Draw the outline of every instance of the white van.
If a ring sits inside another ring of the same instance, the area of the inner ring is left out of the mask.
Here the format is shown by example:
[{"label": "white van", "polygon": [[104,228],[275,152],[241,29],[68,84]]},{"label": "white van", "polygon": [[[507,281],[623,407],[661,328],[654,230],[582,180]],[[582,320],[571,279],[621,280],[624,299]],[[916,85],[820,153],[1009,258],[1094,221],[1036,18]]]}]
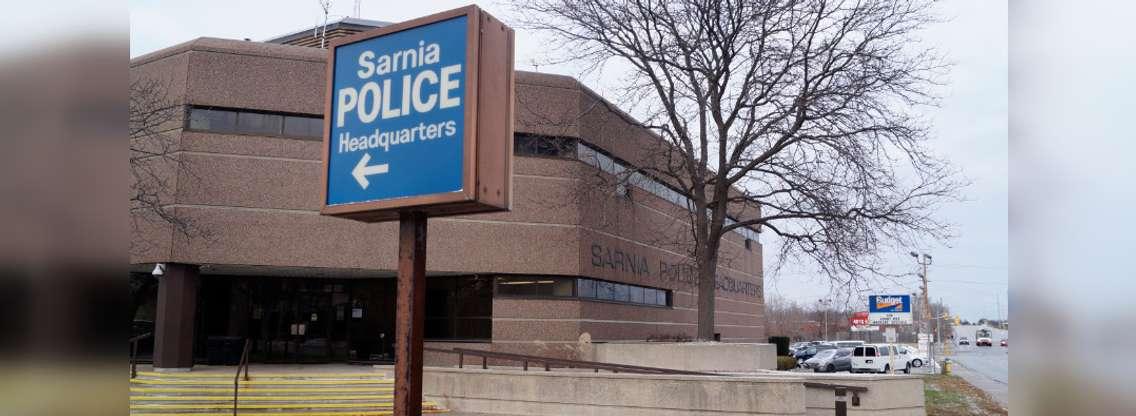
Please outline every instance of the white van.
[{"label": "white van", "polygon": [[910,373],[911,364],[910,357],[906,348],[890,344],[867,344],[854,348],[851,360],[851,373],[892,373],[896,368],[906,373]]}]

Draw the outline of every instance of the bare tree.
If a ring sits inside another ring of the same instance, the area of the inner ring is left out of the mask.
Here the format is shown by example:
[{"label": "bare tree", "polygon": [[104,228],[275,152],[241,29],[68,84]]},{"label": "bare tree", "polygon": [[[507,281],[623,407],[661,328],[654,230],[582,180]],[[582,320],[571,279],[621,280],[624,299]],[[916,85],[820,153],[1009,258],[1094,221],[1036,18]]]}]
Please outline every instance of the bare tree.
[{"label": "bare tree", "polygon": [[136,237],[132,244],[132,253],[144,251],[151,242],[137,238],[145,223],[171,226],[175,232],[187,236],[200,236],[205,234],[203,229],[199,227],[189,218],[179,215],[170,207],[178,175],[191,175],[193,170],[178,155],[176,135],[169,133],[181,129],[183,107],[171,101],[168,96],[168,89],[160,80],[139,76],[130,83],[129,124],[130,146],[129,166],[131,177],[130,205],[132,213],[132,227]]},{"label": "bare tree", "polygon": [[847,285],[882,271],[882,250],[894,246],[911,246],[924,239],[945,239],[950,229],[932,217],[937,205],[955,195],[962,185],[947,162],[934,157],[926,147],[928,127],[912,109],[935,104],[934,88],[945,67],[930,49],[921,47],[914,34],[932,20],[929,1],[867,0],[537,0],[518,6],[524,26],[548,32],[559,44],[548,47],[567,61],[583,62],[595,70],[613,61],[629,67],[626,86],[618,93],[624,100],[636,102],[644,118],[639,124],[657,133],[660,145],[643,151],[650,159],[630,172],[655,178],[681,190],[689,199],[691,254],[698,276],[698,339],[713,338],[716,271],[722,237],[741,226],[768,229],[782,239],[781,258],[805,258],[836,283]]},{"label": "bare tree", "polygon": [[[155,242],[146,238],[148,226],[171,227],[174,233],[188,237],[204,237],[209,234],[189,218],[179,214],[170,207],[178,175],[192,175],[192,170],[178,155],[176,136],[169,133],[181,128],[183,107],[169,99],[167,86],[159,80],[143,76],[133,78],[129,88],[129,168],[131,177],[130,200],[132,236],[130,250],[132,255],[142,254],[154,248]],[[147,274],[131,273],[130,285],[134,312],[142,303],[146,293],[156,285],[156,280]]]}]

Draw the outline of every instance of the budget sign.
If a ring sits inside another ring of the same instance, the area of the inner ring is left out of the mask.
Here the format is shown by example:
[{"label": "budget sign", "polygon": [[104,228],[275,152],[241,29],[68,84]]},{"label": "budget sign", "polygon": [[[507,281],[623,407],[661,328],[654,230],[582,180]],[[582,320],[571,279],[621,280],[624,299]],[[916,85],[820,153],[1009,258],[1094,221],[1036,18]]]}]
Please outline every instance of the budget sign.
[{"label": "budget sign", "polygon": [[505,210],[510,206],[513,90],[512,31],[479,9],[471,6],[377,29],[333,42],[329,50],[328,92],[325,117],[324,200],[322,213],[370,221],[393,220],[399,211],[418,210],[434,216]]},{"label": "budget sign", "polygon": [[868,297],[868,319],[870,325],[887,325],[908,324],[912,324],[911,303],[911,295],[872,295]]}]

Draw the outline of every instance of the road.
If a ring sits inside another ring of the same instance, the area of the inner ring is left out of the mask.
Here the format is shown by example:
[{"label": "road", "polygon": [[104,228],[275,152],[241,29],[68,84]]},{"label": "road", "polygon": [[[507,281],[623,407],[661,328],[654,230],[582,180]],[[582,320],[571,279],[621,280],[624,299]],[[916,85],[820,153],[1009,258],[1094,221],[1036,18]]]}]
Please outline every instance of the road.
[{"label": "road", "polygon": [[[953,363],[952,369],[953,373],[963,378],[975,386],[987,392],[1004,407],[1008,407],[1008,369],[1009,347],[999,347],[998,342],[1004,338],[1008,338],[1008,331],[992,330],[993,347],[979,347],[972,345],[953,346],[950,357]],[[974,333],[978,326],[959,326],[956,332],[956,341],[960,336],[965,336],[973,343],[975,339]]]}]

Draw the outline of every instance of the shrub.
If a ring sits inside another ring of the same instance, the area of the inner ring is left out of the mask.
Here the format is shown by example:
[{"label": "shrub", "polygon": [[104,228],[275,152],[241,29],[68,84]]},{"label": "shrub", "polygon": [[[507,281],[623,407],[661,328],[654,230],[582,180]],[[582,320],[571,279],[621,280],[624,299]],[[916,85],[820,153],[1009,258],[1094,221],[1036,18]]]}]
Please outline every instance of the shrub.
[{"label": "shrub", "polygon": [[785,356],[789,355],[790,338],[785,336],[772,336],[768,338],[768,342],[776,345],[776,354],[779,356]]},{"label": "shrub", "polygon": [[793,369],[797,366],[797,361],[793,357],[787,356],[777,356],[777,369],[781,371],[785,371]]}]

